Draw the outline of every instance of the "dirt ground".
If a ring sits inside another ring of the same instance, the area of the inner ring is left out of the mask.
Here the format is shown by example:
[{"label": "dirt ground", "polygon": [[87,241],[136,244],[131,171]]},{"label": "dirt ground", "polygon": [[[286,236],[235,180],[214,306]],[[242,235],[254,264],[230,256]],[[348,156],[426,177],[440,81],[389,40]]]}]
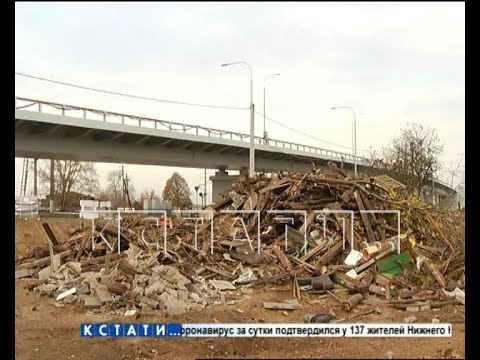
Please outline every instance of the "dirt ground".
[{"label": "dirt ground", "polygon": [[[393,352],[393,358],[465,358],[465,323],[453,323],[453,337],[437,338],[254,338],[216,338],[112,339],[80,339],[79,328],[81,322],[132,322],[132,318],[99,313],[88,315],[80,302],[56,308],[54,299],[43,297],[27,288],[33,280],[23,279],[15,281],[15,339],[16,359],[48,360],[55,359],[103,359],[107,360],[224,358],[306,358],[385,358],[388,351]],[[384,304],[374,304],[376,298],[370,297],[366,304],[361,304],[350,313],[344,313],[336,300],[328,295],[302,294],[303,309],[286,312],[263,309],[263,301],[280,301],[292,298],[291,284],[279,285],[269,285],[254,290],[250,298],[239,291],[234,293],[237,298],[245,300],[234,305],[217,305],[201,311],[192,311],[182,315],[168,317],[162,311],[141,314],[136,322],[157,322],[204,323],[208,322],[229,323],[303,323],[303,315],[334,309],[337,319],[347,318],[344,322],[353,323],[403,323],[403,319],[413,315],[417,317],[417,323],[431,323],[434,316],[444,323],[464,317],[464,307],[448,305],[436,311],[432,310],[414,313],[394,309]],[[31,242],[42,244],[37,226],[31,220],[29,224],[16,223],[16,245],[31,246]],[[61,233],[79,220],[49,220],[55,232]],[[348,318],[378,308],[378,311],[349,320]]]}]

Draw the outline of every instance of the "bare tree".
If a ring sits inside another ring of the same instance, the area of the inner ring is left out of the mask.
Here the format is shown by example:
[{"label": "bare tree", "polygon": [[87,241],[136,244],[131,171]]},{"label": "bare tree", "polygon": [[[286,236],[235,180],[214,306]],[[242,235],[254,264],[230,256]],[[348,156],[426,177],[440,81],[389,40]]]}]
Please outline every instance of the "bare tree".
[{"label": "bare tree", "polygon": [[148,199],[159,199],[159,196],[156,194],[154,189],[153,188],[148,190],[146,188],[140,195],[140,197],[138,201],[139,202],[141,203],[143,200]]},{"label": "bare tree", "polygon": [[[128,206],[128,204],[124,204],[122,170],[118,169],[119,170],[113,170],[108,173],[107,182],[107,187],[103,190],[97,196],[98,198],[101,194],[103,198],[107,197],[112,203],[112,208],[116,208],[121,207]],[[131,179],[129,179],[128,186],[128,191],[130,199],[133,200],[135,193],[135,189]]]},{"label": "bare tree", "polygon": [[440,160],[439,158],[443,151],[443,145],[441,144],[435,129],[431,129],[418,124],[409,124],[406,128],[401,130],[401,134],[392,141],[390,145],[385,148],[383,152],[383,160],[377,163],[377,167],[406,185],[407,191],[420,194],[424,186],[428,184],[433,178],[433,176],[440,168]]},{"label": "bare tree", "polygon": [[190,189],[187,182],[181,175],[175,172],[167,181],[163,191],[162,196],[164,200],[171,200],[173,208],[187,209],[192,207],[192,202],[190,198]]},{"label": "bare tree", "polygon": [[460,158],[456,163],[452,162],[450,164],[450,168],[446,170],[451,176],[450,183],[450,187],[453,188],[454,180],[464,169],[463,160],[464,154],[462,153]]},{"label": "bare tree", "polygon": [[[66,206],[67,196],[72,191],[89,194],[94,194],[97,190],[99,185],[98,180],[98,174],[93,163],[68,160],[54,160],[54,178],[55,194],[59,196],[61,209],[65,210]],[[41,182],[45,184],[50,184],[50,160],[41,160],[38,165],[38,176]]]}]

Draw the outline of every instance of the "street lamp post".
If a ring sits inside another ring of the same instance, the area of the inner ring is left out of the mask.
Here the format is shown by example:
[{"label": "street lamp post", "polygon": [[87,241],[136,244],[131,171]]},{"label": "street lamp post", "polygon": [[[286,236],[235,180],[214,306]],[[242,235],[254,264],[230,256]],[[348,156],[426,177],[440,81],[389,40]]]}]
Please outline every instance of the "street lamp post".
[{"label": "street lamp post", "polygon": [[249,171],[249,177],[254,177],[255,173],[255,157],[254,142],[255,138],[254,129],[254,115],[253,92],[253,71],[251,66],[247,62],[241,61],[227,63],[220,65],[223,67],[239,64],[244,64],[248,66],[250,70],[251,75],[250,88],[250,142],[250,150]]},{"label": "street lamp post", "polygon": [[334,107],[330,108],[333,110],[338,109],[350,109],[353,113],[354,118],[353,121],[353,129],[352,144],[354,159],[354,173],[356,177],[357,175],[357,152],[356,133],[356,116],[355,112],[353,108],[349,106],[336,106],[338,107]]},{"label": "street lamp post", "polygon": [[265,122],[266,116],[266,97],[265,84],[267,79],[271,77],[277,76],[281,75],[277,73],[278,74],[271,74],[266,77],[265,77],[264,81],[263,94],[263,106],[264,104],[263,115],[264,119],[263,120],[263,137],[266,144],[267,142],[266,122],[266,120]]}]

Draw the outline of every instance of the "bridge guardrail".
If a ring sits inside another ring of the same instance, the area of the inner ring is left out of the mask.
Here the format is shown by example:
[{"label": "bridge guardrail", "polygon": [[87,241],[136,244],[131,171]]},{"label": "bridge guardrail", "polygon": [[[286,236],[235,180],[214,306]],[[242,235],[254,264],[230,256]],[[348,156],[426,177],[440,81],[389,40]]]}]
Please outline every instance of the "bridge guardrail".
[{"label": "bridge guardrail", "polygon": [[[127,120],[134,121],[140,127],[145,127],[176,132],[207,136],[246,142],[250,142],[250,135],[241,133],[206,127],[144,117],[94,109],[32,99],[19,97],[15,97],[15,110],[29,109],[33,107],[33,111],[57,114],[54,112],[45,111],[45,108],[59,110],[63,116],[66,116],[68,111],[81,111],[83,119],[94,120],[98,120],[106,122],[114,117],[119,118],[121,124],[128,125],[133,124],[125,124]],[[345,160],[354,161],[354,155],[337,151],[275,139],[269,139],[267,145],[281,151],[283,149],[301,151],[310,154],[330,156],[339,160]],[[264,138],[255,136],[255,144],[264,145]],[[357,156],[358,163],[367,163],[368,159]],[[100,119],[93,119],[92,115],[100,116]],[[150,126],[145,126],[148,124],[153,124]]]}]

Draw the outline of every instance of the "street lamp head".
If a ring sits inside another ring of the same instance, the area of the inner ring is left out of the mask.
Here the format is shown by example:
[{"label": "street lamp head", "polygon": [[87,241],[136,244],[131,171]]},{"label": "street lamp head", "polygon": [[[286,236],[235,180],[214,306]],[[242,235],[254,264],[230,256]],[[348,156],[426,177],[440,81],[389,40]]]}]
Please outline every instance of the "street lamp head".
[{"label": "street lamp head", "polygon": [[330,108],[333,110],[338,109],[335,107]]},{"label": "street lamp head", "polygon": [[220,65],[223,67],[227,67],[225,66],[231,65],[229,63],[225,63]]}]

